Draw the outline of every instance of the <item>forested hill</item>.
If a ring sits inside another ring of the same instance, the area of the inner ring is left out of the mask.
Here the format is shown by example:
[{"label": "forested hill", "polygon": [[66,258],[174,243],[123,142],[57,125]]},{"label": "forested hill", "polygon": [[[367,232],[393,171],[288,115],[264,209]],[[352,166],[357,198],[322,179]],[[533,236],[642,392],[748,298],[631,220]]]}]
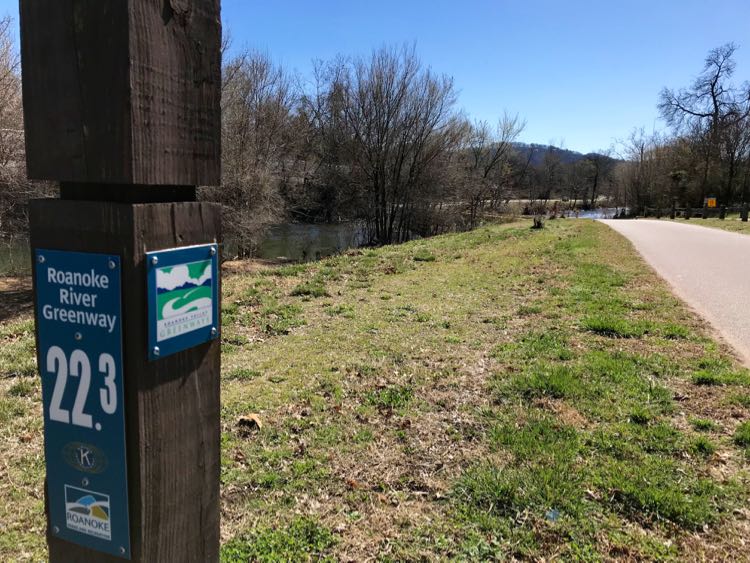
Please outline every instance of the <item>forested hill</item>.
[{"label": "forested hill", "polygon": [[521,159],[525,161],[531,156],[530,164],[533,166],[538,166],[542,164],[547,153],[551,153],[558,158],[561,163],[566,164],[572,164],[581,160],[588,156],[578,152],[569,150],[549,145],[545,145],[533,143],[530,144],[518,142],[513,144]]}]

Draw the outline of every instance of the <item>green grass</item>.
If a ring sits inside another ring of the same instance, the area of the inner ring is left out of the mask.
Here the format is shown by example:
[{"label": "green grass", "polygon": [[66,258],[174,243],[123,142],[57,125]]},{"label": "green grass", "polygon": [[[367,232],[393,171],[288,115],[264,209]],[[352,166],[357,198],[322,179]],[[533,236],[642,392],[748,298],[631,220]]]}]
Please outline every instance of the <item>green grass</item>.
[{"label": "green grass", "polygon": [[[223,561],[369,560],[388,561],[465,560],[664,560],[709,559],[715,553],[740,553],[735,514],[749,503],[750,428],[734,422],[750,419],[750,378],[620,237],[600,223],[556,219],[537,232],[526,223],[500,225],[388,247],[355,251],[318,262],[265,269],[254,275],[227,275],[223,283],[221,464]],[[33,353],[33,324],[28,315],[0,323],[0,445],[5,453],[0,469],[0,560],[44,560],[43,466],[39,384]],[[236,422],[250,413],[260,417],[262,428],[249,433]]]},{"label": "green grass", "polygon": [[275,302],[271,302],[261,309],[260,318],[263,331],[271,335],[280,335],[287,334],[293,329],[304,325],[306,323],[301,316],[302,310],[300,307],[294,304],[279,304]]},{"label": "green grass", "polygon": [[333,317],[336,316],[341,316],[345,318],[352,319],[355,317],[355,311],[353,306],[344,304],[340,304],[335,306],[328,306],[325,310],[327,314]]},{"label": "green grass", "polygon": [[224,377],[227,380],[248,381],[259,378],[262,374],[258,371],[246,368],[237,368],[228,372]]},{"label": "green grass", "polygon": [[38,380],[29,378],[21,379],[9,387],[7,393],[9,396],[22,397],[26,397],[32,395],[36,391],[38,384]]},{"label": "green grass", "polygon": [[693,476],[684,479],[681,465],[675,461],[652,456],[640,460],[636,463],[623,461],[605,464],[597,473],[597,479],[600,488],[608,493],[616,510],[633,521],[651,525],[664,521],[670,522],[689,530],[695,530],[714,523],[719,516],[717,502],[722,494],[722,489],[714,480]]},{"label": "green grass", "polygon": [[750,234],[750,222],[742,222],[739,217],[739,215],[728,215],[724,220],[714,217],[705,219],[699,218],[693,218],[687,221],[680,218],[674,220],[678,222],[713,228],[745,234]]},{"label": "green grass", "polygon": [[690,420],[690,423],[695,430],[701,432],[714,432],[720,429],[719,427],[713,420],[704,418],[694,418]]},{"label": "green grass", "polygon": [[280,267],[264,272],[267,275],[271,275],[281,277],[296,277],[307,270],[307,266],[304,264],[292,264]]},{"label": "green grass", "polygon": [[300,284],[293,289],[291,293],[292,296],[306,296],[315,298],[326,297],[328,296],[324,283],[321,279],[316,278]]},{"label": "green grass", "polygon": [[0,374],[6,377],[26,377],[36,375],[36,363],[34,343],[34,326],[30,319],[14,320],[4,324],[0,324]]},{"label": "green grass", "polygon": [[719,385],[721,382],[719,377],[715,374],[710,372],[704,371],[700,371],[692,375],[692,382],[696,385],[706,386]]},{"label": "green grass", "polygon": [[222,547],[220,557],[221,563],[245,563],[251,561],[265,562],[296,561],[306,560],[311,561],[334,561],[329,552],[335,543],[335,539],[332,533],[312,519],[304,518],[296,518],[285,527],[280,529],[265,527],[256,530],[247,536],[233,539]]},{"label": "green grass", "polygon": [[405,386],[393,386],[383,389],[367,393],[365,398],[366,403],[379,409],[393,410],[402,408],[407,406],[413,397],[413,391],[411,387]]},{"label": "green grass", "polygon": [[426,249],[420,249],[415,253],[413,257],[414,261],[421,262],[434,262],[436,259],[436,257]]},{"label": "green grass", "polygon": [[735,431],[734,436],[734,443],[739,446],[743,448],[750,448],[750,421],[747,421],[740,424]]},{"label": "green grass", "polygon": [[645,323],[632,323],[625,319],[609,314],[604,314],[584,318],[582,325],[584,329],[594,333],[613,338],[640,338],[649,330]]},{"label": "green grass", "polygon": [[709,456],[715,453],[717,448],[716,444],[705,436],[700,436],[694,440],[691,447],[694,453],[698,455],[705,456]]}]

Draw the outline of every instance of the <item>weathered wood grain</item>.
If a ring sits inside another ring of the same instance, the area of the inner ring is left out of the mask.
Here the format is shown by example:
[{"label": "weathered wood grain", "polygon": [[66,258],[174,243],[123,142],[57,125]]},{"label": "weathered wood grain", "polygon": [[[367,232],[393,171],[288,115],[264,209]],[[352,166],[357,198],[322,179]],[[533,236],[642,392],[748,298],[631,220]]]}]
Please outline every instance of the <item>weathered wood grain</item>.
[{"label": "weathered wood grain", "polygon": [[133,181],[137,183],[178,183],[199,185],[219,183],[218,159],[220,143],[220,97],[221,75],[220,55],[221,33],[219,0],[129,0],[131,109],[133,122],[144,126],[132,128],[133,159],[138,163],[139,175]]},{"label": "weathered wood grain", "polygon": [[221,78],[220,55],[221,33],[219,0],[20,0],[22,65],[28,174],[31,178],[73,182],[155,185],[217,185],[220,180],[220,110]]},{"label": "weathered wood grain", "polygon": [[[79,201],[39,200],[31,204],[31,247],[117,254],[122,258],[123,316],[123,358],[132,558],[136,562],[218,562],[219,544],[220,401],[219,387],[220,345],[217,340],[154,362],[147,361],[146,252],[178,246],[219,242],[221,229],[219,209],[215,205],[201,203],[127,204]],[[50,561],[70,563],[114,562],[122,559],[98,553],[50,536]]]},{"label": "weathered wood grain", "polygon": [[20,0],[20,11],[23,94],[28,174],[33,178],[54,180],[107,181],[127,182],[131,180],[130,128],[131,116],[129,105],[127,0],[102,2],[73,0]]}]

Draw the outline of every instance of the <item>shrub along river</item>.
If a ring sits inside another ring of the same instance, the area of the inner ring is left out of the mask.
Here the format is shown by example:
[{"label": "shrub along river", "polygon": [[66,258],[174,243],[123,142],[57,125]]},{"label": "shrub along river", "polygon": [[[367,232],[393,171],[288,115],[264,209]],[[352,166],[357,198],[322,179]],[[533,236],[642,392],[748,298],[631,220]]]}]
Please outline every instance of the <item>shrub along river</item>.
[{"label": "shrub along river", "polygon": [[[292,261],[311,261],[342,252],[350,248],[360,247],[367,241],[363,225],[357,222],[348,223],[328,224],[285,223],[272,226],[268,231],[265,238],[258,248],[257,258],[273,260],[281,258]],[[4,244],[0,243],[0,275],[23,275],[30,273],[30,254],[27,240],[19,239],[13,242]],[[592,210],[579,212],[577,217],[590,219],[610,218],[620,211],[614,208],[601,208]],[[225,258],[232,258],[232,242],[227,240]],[[568,212],[566,216],[575,217],[575,212]]]}]

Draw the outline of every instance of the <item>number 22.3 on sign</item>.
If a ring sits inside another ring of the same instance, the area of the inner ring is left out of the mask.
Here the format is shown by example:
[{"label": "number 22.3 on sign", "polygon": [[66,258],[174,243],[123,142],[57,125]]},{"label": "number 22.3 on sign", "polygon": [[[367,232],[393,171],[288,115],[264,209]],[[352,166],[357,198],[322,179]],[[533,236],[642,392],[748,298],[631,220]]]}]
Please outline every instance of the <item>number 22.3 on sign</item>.
[{"label": "number 22.3 on sign", "polygon": [[[57,375],[49,409],[49,418],[53,421],[88,428],[95,427],[97,431],[102,429],[101,422],[94,423],[91,415],[84,412],[91,384],[91,365],[88,355],[80,350],[74,350],[68,359],[65,353],[60,347],[53,346],[47,351],[46,362],[46,370],[48,374]],[[103,412],[110,415],[116,412],[118,399],[115,378],[117,372],[114,357],[106,352],[99,356],[98,363],[99,374],[103,376],[103,386],[99,388],[99,400]],[[66,387],[69,376],[78,378],[78,386],[73,405],[72,413],[62,405]]]}]

